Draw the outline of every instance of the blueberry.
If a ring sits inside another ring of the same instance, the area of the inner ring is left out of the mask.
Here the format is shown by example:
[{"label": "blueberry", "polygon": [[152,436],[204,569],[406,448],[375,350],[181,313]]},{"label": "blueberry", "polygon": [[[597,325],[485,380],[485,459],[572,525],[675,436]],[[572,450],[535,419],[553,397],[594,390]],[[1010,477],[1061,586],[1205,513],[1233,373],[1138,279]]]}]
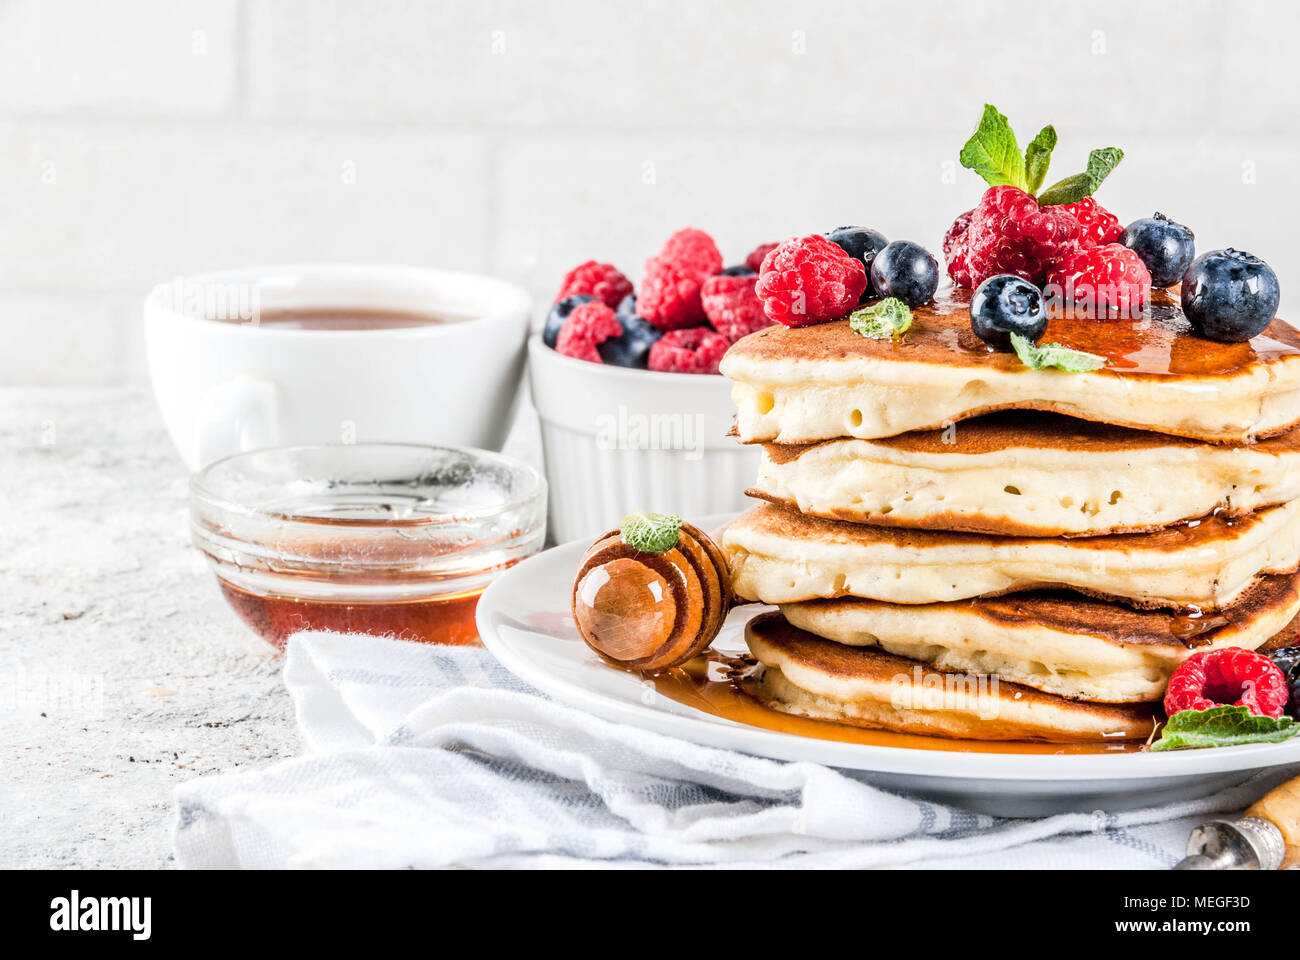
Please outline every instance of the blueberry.
[{"label": "blueberry", "polygon": [[1288,713],[1295,719],[1300,719],[1300,677],[1290,680],[1289,687]]},{"label": "blueberry", "polygon": [[1196,258],[1182,276],[1181,306],[1196,333],[1210,339],[1225,342],[1244,342],[1262,332],[1275,317],[1280,297],[1279,283],[1275,273],[1265,262],[1248,253],[1229,248],[1206,253]]},{"label": "blueberry", "polygon": [[926,303],[932,299],[939,283],[939,270],[937,261],[932,255],[918,244],[907,241],[895,241],[888,244],[875,255],[869,271],[870,287],[879,296],[894,297],[913,307]]},{"label": "blueberry", "polygon": [[554,348],[561,328],[564,322],[572,311],[579,305],[598,299],[590,294],[575,294],[560,299],[552,306],[546,317],[543,333],[543,341],[549,347]]},{"label": "blueberry", "polygon": [[839,246],[850,256],[862,262],[867,273],[869,281],[867,289],[863,295],[864,299],[871,295],[870,273],[872,264],[877,254],[888,245],[888,240],[877,231],[859,226],[841,226],[825,234],[826,238]]},{"label": "blueberry", "polygon": [[615,314],[623,330],[620,336],[608,339],[596,346],[603,363],[627,367],[646,368],[648,364],[648,357],[651,346],[662,336],[661,332],[646,320],[636,314],[635,295],[629,294],[620,303]]},{"label": "blueberry", "polygon": [[1292,646],[1274,651],[1269,655],[1274,664],[1289,678],[1300,680],[1300,646]]},{"label": "blueberry", "polygon": [[740,264],[727,267],[718,272],[720,275],[731,276],[757,276],[757,271],[745,264]]},{"label": "blueberry", "polygon": [[972,331],[982,340],[998,349],[1011,350],[1010,334],[1016,333],[1034,342],[1040,340],[1046,330],[1048,318],[1046,302],[1040,289],[1030,282],[1011,274],[1001,274],[989,278],[982,282],[972,295],[969,308]]},{"label": "blueberry", "polygon": [[633,318],[637,316],[636,311],[636,301],[637,299],[635,294],[627,294],[620,302],[616,310],[616,317],[622,325],[627,326],[629,318]]},{"label": "blueberry", "polygon": [[1179,281],[1195,256],[1195,240],[1193,231],[1158,212],[1153,217],[1136,220],[1126,228],[1120,239],[1122,244],[1135,252],[1144,263],[1151,275],[1153,287],[1161,288],[1169,286]]}]

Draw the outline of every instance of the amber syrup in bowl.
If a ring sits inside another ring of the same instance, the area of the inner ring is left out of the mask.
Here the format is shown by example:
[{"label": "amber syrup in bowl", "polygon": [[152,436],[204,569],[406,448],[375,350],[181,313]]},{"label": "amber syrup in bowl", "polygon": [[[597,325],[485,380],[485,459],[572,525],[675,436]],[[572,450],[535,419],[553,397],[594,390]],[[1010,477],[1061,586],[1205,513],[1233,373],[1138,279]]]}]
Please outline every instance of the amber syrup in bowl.
[{"label": "amber syrup in bowl", "polygon": [[473,619],[479,595],[499,573],[540,549],[545,538],[546,484],[533,467],[501,455],[473,449],[406,444],[360,443],[273,448],[235,455],[205,468],[191,480],[191,532],[196,547],[208,558],[226,601],[248,626],[274,646],[283,647],[290,635],[307,629],[389,636],[412,641],[459,645],[479,643]]}]

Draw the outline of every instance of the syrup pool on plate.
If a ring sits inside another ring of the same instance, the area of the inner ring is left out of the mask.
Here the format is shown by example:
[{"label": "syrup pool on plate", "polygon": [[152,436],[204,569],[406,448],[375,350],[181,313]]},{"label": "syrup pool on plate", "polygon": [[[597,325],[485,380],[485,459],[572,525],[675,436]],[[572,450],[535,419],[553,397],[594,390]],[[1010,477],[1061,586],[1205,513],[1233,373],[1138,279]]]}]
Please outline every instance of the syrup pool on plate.
[{"label": "syrup pool on plate", "polygon": [[209,466],[192,480],[192,532],[195,545],[208,557],[226,601],[249,627],[277,648],[301,630],[327,630],[456,645],[478,642],[473,618],[479,595],[498,574],[541,548],[545,534],[545,483],[535,469],[504,456],[476,450],[415,445],[362,443],[278,448],[236,455]]}]

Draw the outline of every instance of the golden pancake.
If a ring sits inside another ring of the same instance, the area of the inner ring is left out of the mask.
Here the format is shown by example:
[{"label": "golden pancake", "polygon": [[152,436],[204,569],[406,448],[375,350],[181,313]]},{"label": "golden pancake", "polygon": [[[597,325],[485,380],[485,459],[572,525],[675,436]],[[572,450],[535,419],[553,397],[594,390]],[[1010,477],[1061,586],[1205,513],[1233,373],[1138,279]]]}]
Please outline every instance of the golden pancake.
[{"label": "golden pancake", "polygon": [[789,625],[779,613],[766,613],[751,620],[745,634],[751,652],[764,667],[760,674],[745,683],[745,690],[770,707],[783,712],[864,727],[978,740],[1038,740],[1068,742],[1145,739],[1152,732],[1158,712],[1158,704],[1108,705],[1075,701],[990,677],[950,672],[869,648],[850,647],[817,637]]},{"label": "golden pancake", "polygon": [[1170,675],[1190,653],[1232,646],[1255,650],[1284,631],[1300,612],[1300,574],[1264,576],[1230,607],[1195,617],[1166,611],[1141,610],[1064,591],[1024,593],[935,604],[908,606],[848,598],[781,605],[782,612],[792,625],[823,638],[851,646],[872,647],[950,671],[992,675],[1048,693],[1088,701],[1118,703],[1161,699]]},{"label": "golden pancake", "polygon": [[1147,533],[1085,538],[1021,538],[869,526],[808,517],[767,503],[740,516],[727,527],[722,541],[733,573],[733,591],[743,599],[778,604],[847,596],[904,604],[928,604],[1044,588],[1067,588],[1139,607],[1207,611],[1230,605],[1262,574],[1289,573],[1300,567],[1300,500],[1237,518],[1218,516]]},{"label": "golden pancake", "polygon": [[1037,537],[1088,536],[1151,530],[1218,512],[1236,516],[1300,497],[1300,429],[1248,446],[1216,445],[1033,411],[1013,411],[972,418],[941,431],[927,431],[874,440],[840,439],[805,445],[764,444],[757,481],[747,493],[815,516],[878,525]]},{"label": "golden pancake", "polygon": [[952,422],[993,411],[1011,409],[1051,411],[1083,419],[1213,442],[1240,444],[1283,433],[1300,424],[1300,332],[1279,319],[1248,343],[1224,344],[1194,336],[1172,292],[1156,291],[1142,320],[1110,321],[1065,316],[1051,319],[1043,340],[1103,356],[1106,365],[1088,374],[1029,369],[1012,353],[992,351],[969,330],[968,295],[947,291],[931,303],[914,309],[911,329],[899,340],[874,340],[854,333],[846,319],[802,328],[769,327],[739,340],[724,356],[720,371],[733,381],[737,434],[743,442],[807,443],[846,436],[869,440],[911,431],[941,429]]}]

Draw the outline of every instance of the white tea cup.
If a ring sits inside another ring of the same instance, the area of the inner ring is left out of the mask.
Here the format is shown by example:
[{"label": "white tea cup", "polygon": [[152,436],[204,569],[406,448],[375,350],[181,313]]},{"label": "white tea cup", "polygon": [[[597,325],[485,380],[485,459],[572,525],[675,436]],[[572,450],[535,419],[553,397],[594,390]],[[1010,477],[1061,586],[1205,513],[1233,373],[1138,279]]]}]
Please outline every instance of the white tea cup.
[{"label": "white tea cup", "polygon": [[[523,369],[531,302],[523,288],[486,276],[405,266],[305,265],[238,270],[183,277],[155,287],[144,302],[148,368],[164,424],[188,468],[193,472],[220,458],[252,449],[293,444],[369,442],[404,442],[500,449],[510,428]],[[314,314],[338,318],[354,311],[361,321],[327,329],[277,321]]]}]

